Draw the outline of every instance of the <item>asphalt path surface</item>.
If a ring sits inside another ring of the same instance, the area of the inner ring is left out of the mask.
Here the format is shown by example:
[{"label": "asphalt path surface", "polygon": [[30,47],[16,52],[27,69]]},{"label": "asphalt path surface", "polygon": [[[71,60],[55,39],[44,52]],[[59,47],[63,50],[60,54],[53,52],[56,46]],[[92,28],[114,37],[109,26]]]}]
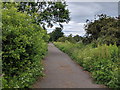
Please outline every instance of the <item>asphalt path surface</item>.
[{"label": "asphalt path surface", "polygon": [[44,74],[45,72],[45,77],[41,78],[39,78],[33,86],[33,88],[104,88],[104,86],[102,85],[95,84],[92,79],[90,74],[82,69],[82,67],[76,63],[66,54],[61,51],[57,48],[51,43],[49,44],[48,45],[48,55],[46,56],[44,61],[43,61],[45,69]]}]

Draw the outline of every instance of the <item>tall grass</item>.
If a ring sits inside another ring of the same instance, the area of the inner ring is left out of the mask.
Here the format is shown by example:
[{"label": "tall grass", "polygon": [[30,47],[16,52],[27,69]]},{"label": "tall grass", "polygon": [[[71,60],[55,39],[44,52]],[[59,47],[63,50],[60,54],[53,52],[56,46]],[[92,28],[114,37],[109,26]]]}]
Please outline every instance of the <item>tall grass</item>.
[{"label": "tall grass", "polygon": [[81,43],[82,44],[75,44],[68,42],[63,43],[61,42],[55,42],[54,44],[63,51],[70,55],[72,59],[73,59],[82,66],[84,67],[84,69],[90,72],[91,72],[93,78],[95,79],[96,83],[102,84],[106,84],[105,85],[111,88],[120,88],[120,72],[119,68],[120,62],[120,49],[115,45],[108,45],[110,46],[103,44],[105,45],[98,46],[95,48],[94,48],[93,44],[86,45],[86,46]]}]

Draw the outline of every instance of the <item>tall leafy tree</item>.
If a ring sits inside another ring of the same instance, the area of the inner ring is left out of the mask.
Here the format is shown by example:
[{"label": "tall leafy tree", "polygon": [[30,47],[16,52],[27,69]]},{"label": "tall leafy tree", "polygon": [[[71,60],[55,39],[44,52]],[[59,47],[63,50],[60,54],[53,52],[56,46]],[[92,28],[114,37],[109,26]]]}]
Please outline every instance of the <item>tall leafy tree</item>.
[{"label": "tall leafy tree", "polygon": [[49,27],[53,27],[54,24],[59,24],[61,28],[62,27],[63,27],[61,23],[66,22],[67,24],[70,20],[69,15],[69,10],[66,8],[67,6],[65,1],[57,2],[51,2],[53,1],[46,2],[42,2],[36,1],[38,2],[21,2],[19,6],[18,7],[19,9],[17,10],[24,12],[26,12],[31,15],[35,17],[35,22],[41,25],[42,25],[43,28],[45,28],[45,26]]},{"label": "tall leafy tree", "polygon": [[117,45],[120,45],[119,40],[120,42],[120,38],[119,35],[120,37],[120,32],[119,27],[120,29],[119,22],[119,18],[113,17],[108,16],[104,14],[100,14],[102,15],[98,15],[98,19],[91,22],[90,20],[89,22],[87,21],[86,27],[85,25],[86,34],[86,38],[88,38],[90,42],[94,41],[98,40],[97,41],[101,43],[112,44],[117,43]]}]

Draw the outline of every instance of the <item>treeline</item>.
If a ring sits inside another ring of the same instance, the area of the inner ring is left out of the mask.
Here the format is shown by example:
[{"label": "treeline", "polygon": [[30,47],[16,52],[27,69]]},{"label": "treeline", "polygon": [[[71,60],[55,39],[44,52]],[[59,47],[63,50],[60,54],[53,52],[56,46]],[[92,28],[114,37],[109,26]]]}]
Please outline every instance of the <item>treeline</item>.
[{"label": "treeline", "polygon": [[[60,26],[62,27],[61,23],[64,22],[68,22],[69,20],[69,12],[66,8],[65,10],[66,4],[65,2],[35,2],[2,2],[2,85],[3,87],[1,88],[27,88],[31,86],[36,80],[37,76],[43,76],[43,66],[41,62],[42,58],[43,59],[47,52],[47,44],[49,40],[49,36],[47,33],[45,25],[46,23],[48,27],[52,27],[54,24],[59,22]],[[62,16],[58,17],[59,14],[62,14]],[[58,13],[61,12],[63,13]],[[57,16],[56,14],[57,12]]]},{"label": "treeline", "polygon": [[50,34],[49,32],[50,37],[49,42],[60,41],[58,42],[63,42],[68,41],[74,43],[78,42],[82,42],[83,37],[79,36],[80,35],[72,36],[72,34],[68,35],[70,36],[65,36],[63,32],[62,33],[63,28],[57,27],[56,26],[55,30],[53,30]]},{"label": "treeline", "polygon": [[[96,45],[94,46],[105,44],[110,45],[108,44],[113,44],[111,45],[116,44],[118,47],[120,44],[120,17],[111,17],[104,14],[100,14],[102,15],[99,15],[95,18],[98,18],[92,21],[88,20],[86,20],[86,24],[84,28],[86,32],[86,34],[82,37],[78,35],[74,36],[72,36],[72,34],[68,36],[64,36],[64,32],[63,34],[62,29],[61,27],[61,31],[60,31],[56,29],[51,33],[50,32],[50,37],[53,38],[55,38],[57,36],[57,38],[58,39],[50,39],[53,41],[58,41],[63,42],[67,41],[75,43],[73,42],[81,42],[85,44],[95,43],[94,44]],[[53,33],[57,33],[58,34],[56,36],[54,35],[53,34]],[[60,34],[62,33],[62,34],[60,37],[59,34]]]}]

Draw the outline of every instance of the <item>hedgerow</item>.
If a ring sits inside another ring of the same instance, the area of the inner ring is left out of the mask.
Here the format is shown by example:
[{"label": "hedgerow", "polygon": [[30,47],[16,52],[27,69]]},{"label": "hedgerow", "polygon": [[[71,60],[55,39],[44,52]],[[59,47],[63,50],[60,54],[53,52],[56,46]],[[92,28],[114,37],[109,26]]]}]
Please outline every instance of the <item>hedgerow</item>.
[{"label": "hedgerow", "polygon": [[115,45],[106,45],[96,46],[98,47],[94,48],[93,44],[90,44],[85,46],[81,43],[82,44],[75,44],[68,42],[62,43],[64,42],[55,42],[54,44],[63,51],[70,55],[73,59],[74,60],[82,66],[83,66],[84,70],[86,70],[90,72],[91,72],[93,78],[95,79],[96,83],[103,84],[104,84],[109,87],[112,88],[120,88],[120,68],[119,70],[120,62],[119,64],[120,60],[120,55],[119,51],[120,52],[119,48]]},{"label": "hedgerow", "polygon": [[30,86],[35,80],[37,76],[42,76],[43,74],[43,67],[41,61],[41,60],[45,55],[47,51],[47,45],[46,41],[47,41],[49,37],[48,36],[46,33],[46,30],[43,30],[40,26],[35,23],[34,22],[34,18],[26,13],[19,12],[18,13],[17,8],[16,9],[13,5],[9,4],[9,8],[3,8],[2,11],[2,63],[3,81],[3,88],[21,88],[30,87]]}]

